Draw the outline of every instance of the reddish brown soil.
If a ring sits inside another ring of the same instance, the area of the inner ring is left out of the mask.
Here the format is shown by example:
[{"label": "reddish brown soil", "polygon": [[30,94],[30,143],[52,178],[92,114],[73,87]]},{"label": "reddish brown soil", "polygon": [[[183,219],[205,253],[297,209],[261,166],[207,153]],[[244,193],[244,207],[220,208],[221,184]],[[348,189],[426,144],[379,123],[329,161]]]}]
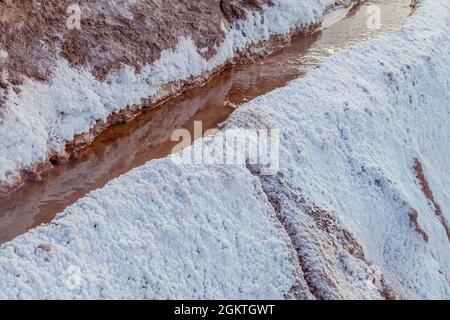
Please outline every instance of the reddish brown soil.
[{"label": "reddish brown soil", "polygon": [[418,5],[419,7],[420,1],[421,0],[412,0],[412,2],[410,6],[411,10],[411,15],[414,14],[414,13],[417,9]]},{"label": "reddish brown soil", "polygon": [[438,218],[440,222],[443,226],[445,230],[447,237],[450,243],[450,228],[447,220],[444,215],[440,205],[439,205],[435,199],[431,188],[425,176],[423,167],[421,163],[418,159],[415,159],[414,170],[418,181],[421,187],[423,192],[427,198],[431,203]]},{"label": "reddish brown soil", "polygon": [[260,9],[262,4],[267,4],[272,5],[272,0],[246,0],[242,1],[230,0],[220,0],[220,7],[222,12],[225,16],[228,22],[233,22],[240,19],[245,19],[246,15],[243,8],[254,10],[256,9]]},{"label": "reddish brown soil", "polygon": [[409,214],[410,222],[412,227],[414,227],[416,232],[421,236],[424,241],[428,243],[429,241],[429,237],[427,233],[423,230],[418,221],[418,213],[416,210],[412,210]]},{"label": "reddish brown soil", "polygon": [[229,24],[229,20],[244,18],[243,9],[258,10],[263,3],[270,3],[270,0],[224,0],[182,1],[176,0],[154,1],[139,1],[126,5],[127,1],[118,1],[114,4],[106,0],[89,1],[83,0],[75,2],[81,7],[81,30],[67,28],[67,21],[71,14],[66,11],[73,1],[69,0],[52,1],[48,0],[33,1],[24,0],[0,0],[0,48],[12,53],[3,66],[8,71],[10,83],[19,84],[24,76],[32,79],[43,80],[48,79],[55,60],[60,56],[64,56],[72,65],[88,67],[98,78],[103,79],[112,70],[119,68],[121,64],[131,65],[138,69],[143,65],[155,61],[163,50],[175,47],[180,37],[184,36],[191,37],[199,49],[208,48],[202,53],[206,58],[215,54],[214,47],[223,40],[224,33],[221,29],[221,23]]}]

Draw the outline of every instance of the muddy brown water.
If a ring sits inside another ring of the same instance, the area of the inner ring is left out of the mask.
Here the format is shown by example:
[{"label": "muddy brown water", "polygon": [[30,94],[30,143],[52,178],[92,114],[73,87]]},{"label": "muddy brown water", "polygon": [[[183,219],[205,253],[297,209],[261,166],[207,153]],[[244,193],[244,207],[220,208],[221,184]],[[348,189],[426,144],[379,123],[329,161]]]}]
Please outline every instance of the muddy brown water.
[{"label": "muddy brown water", "polygon": [[[0,244],[8,241],[34,227],[51,221],[57,214],[92,190],[102,187],[110,180],[150,160],[167,156],[178,142],[171,142],[172,132],[176,129],[187,129],[193,133],[194,121],[202,121],[204,130],[215,128],[233,112],[235,105],[239,105],[279,87],[285,86],[289,81],[302,76],[325,58],[342,49],[365,41],[377,35],[399,27],[411,13],[410,0],[372,0],[361,5],[346,14],[344,18],[325,30],[306,37],[295,37],[288,46],[267,57],[257,61],[253,64],[235,66],[214,77],[203,86],[189,90],[178,97],[169,100],[157,108],[145,112],[129,123],[110,128],[100,135],[82,154],[80,158],[55,167],[48,172],[41,181],[27,182],[17,191],[0,199]],[[367,20],[377,11],[369,5],[378,5],[381,10],[381,29],[367,29]]]}]

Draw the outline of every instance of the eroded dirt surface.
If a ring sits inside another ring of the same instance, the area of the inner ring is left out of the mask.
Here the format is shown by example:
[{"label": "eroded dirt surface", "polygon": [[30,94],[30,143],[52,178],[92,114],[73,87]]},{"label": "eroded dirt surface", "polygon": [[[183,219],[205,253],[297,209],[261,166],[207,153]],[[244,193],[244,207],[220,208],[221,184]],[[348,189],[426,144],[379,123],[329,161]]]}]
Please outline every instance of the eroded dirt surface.
[{"label": "eroded dirt surface", "polygon": [[103,79],[112,70],[119,68],[121,64],[131,65],[139,69],[142,65],[151,63],[159,58],[161,52],[166,49],[175,47],[179,38],[183,36],[192,38],[203,55],[208,58],[215,53],[214,47],[222,41],[225,36],[220,24],[229,25],[233,20],[245,18],[243,9],[258,10],[263,3],[270,3],[272,0],[213,0],[191,1],[168,0],[162,1],[135,1],[119,0],[112,3],[108,0],[89,1],[85,0],[76,1],[80,8],[80,30],[73,19],[78,12],[71,9],[73,1],[69,0],[0,0],[0,49],[10,53],[3,66],[8,74],[8,80],[15,84],[19,84],[24,76],[32,79],[43,80],[48,79],[55,61],[60,56],[65,57],[72,65],[88,67],[98,78]]},{"label": "eroded dirt surface", "polygon": [[420,225],[419,221],[418,220],[419,215],[417,211],[413,209],[412,209],[409,215],[411,225],[417,233],[421,236],[424,241],[428,243],[429,241],[429,237],[428,235]]},{"label": "eroded dirt surface", "polygon": [[436,215],[445,230],[447,237],[450,243],[450,227],[446,218],[445,217],[441,207],[437,202],[434,196],[431,188],[425,176],[424,170],[422,164],[417,158],[415,161],[414,168],[417,180],[421,187],[423,192],[428,200],[429,200],[434,209]]}]

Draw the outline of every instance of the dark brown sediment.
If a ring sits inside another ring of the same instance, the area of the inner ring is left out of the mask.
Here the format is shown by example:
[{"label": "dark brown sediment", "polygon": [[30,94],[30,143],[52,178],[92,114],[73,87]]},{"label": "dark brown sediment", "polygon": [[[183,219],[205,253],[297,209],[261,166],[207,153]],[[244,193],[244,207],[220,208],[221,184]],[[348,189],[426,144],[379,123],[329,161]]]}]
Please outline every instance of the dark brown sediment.
[{"label": "dark brown sediment", "polygon": [[424,241],[428,243],[429,241],[429,237],[428,235],[423,229],[420,225],[418,219],[418,212],[415,210],[411,210],[411,211],[409,214],[410,222],[412,227],[414,227],[415,231],[421,236]]},{"label": "dark brown sediment", "polygon": [[421,162],[417,159],[415,159],[414,168],[417,180],[421,187],[423,192],[432,205],[436,215],[440,222],[444,228],[449,242],[450,242],[450,228],[447,220],[445,217],[441,207],[437,202],[434,196],[431,188],[425,176],[424,170]]}]

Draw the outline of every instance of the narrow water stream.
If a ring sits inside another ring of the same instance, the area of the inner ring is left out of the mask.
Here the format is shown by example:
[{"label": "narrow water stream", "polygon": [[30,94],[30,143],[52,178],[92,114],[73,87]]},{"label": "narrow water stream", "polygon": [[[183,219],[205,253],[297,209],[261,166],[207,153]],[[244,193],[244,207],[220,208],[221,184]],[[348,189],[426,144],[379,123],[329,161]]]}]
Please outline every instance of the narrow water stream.
[{"label": "narrow water stream", "polygon": [[[172,132],[176,129],[184,128],[193,131],[194,121],[203,121],[203,130],[215,128],[233,112],[233,106],[241,104],[276,88],[284,86],[289,81],[302,76],[331,54],[348,47],[366,41],[372,37],[399,27],[411,13],[411,0],[370,0],[354,9],[343,19],[324,30],[307,37],[295,37],[290,45],[279,51],[250,65],[239,65],[225,71],[211,79],[206,85],[190,90],[152,110],[148,110],[129,123],[110,128],[98,137],[83,153],[79,159],[54,167],[38,182],[27,182],[20,190],[0,199],[0,244],[8,241],[34,227],[51,221],[55,215],[94,189],[104,186],[110,180],[150,160],[167,156],[178,142],[170,142]],[[367,19],[375,12],[368,7],[375,4],[381,9],[381,29],[367,29]]]}]

